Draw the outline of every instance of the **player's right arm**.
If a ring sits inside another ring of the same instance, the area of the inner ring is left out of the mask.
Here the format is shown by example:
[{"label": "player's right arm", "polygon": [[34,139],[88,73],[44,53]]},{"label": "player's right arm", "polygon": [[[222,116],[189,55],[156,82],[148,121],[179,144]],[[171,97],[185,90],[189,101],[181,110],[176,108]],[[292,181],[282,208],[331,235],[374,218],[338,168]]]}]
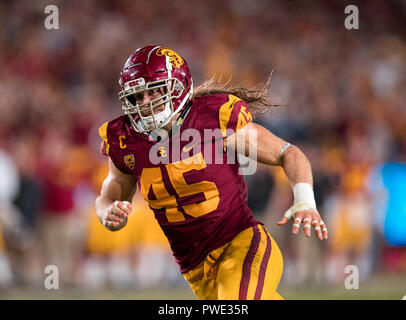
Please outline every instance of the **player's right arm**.
[{"label": "player's right arm", "polygon": [[131,201],[136,189],[136,180],[133,175],[123,173],[117,169],[109,157],[108,163],[109,167],[109,173],[103,183],[100,195],[97,198],[95,202],[97,216],[100,222],[110,231],[115,231],[119,230],[125,226],[127,222],[127,217],[132,209]]}]

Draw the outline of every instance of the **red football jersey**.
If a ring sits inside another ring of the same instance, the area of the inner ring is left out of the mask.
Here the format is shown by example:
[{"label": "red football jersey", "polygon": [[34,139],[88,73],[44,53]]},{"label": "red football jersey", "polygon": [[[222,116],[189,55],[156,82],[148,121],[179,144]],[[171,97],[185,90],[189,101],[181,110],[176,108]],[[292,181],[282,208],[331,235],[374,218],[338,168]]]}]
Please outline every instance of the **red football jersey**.
[{"label": "red football jersey", "polygon": [[127,116],[123,115],[104,124],[99,131],[103,139],[102,152],[110,157],[117,168],[124,173],[134,175],[143,196],[153,211],[158,222],[169,241],[173,254],[183,273],[198,265],[209,252],[232,240],[241,231],[258,223],[247,204],[247,188],[243,176],[239,174],[239,162],[230,163],[229,153],[223,149],[223,138],[251,121],[252,117],[244,101],[232,95],[217,94],[210,96],[205,96],[194,99],[193,103],[180,128],[168,139],[156,142],[147,135],[135,132]]}]

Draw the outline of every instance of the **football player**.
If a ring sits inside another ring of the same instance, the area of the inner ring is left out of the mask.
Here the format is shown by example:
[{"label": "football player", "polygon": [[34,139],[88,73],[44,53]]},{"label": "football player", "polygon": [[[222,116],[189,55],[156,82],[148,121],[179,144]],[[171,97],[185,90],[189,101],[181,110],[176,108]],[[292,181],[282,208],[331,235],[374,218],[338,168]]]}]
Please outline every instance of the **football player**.
[{"label": "football player", "polygon": [[[98,129],[102,139],[101,151],[109,157],[109,173],[104,181],[100,195],[96,200],[96,209],[99,220],[108,230],[115,231],[124,227],[132,208],[131,201],[137,185],[151,208],[170,245],[181,272],[199,299],[282,299],[277,290],[283,268],[283,259],[277,244],[260,221],[255,218],[247,204],[247,188],[240,171],[239,161],[229,161],[228,154],[237,152],[250,156],[249,148],[255,148],[256,160],[267,165],[282,166],[293,188],[294,202],[277,224],[282,226],[293,220],[292,233],[297,234],[302,225],[306,237],[310,237],[312,227],[320,240],[327,238],[327,229],[316,208],[313,191],[311,165],[303,152],[252,121],[250,109],[270,106],[265,97],[265,90],[231,89],[226,86],[217,88],[210,81],[193,91],[193,81],[186,61],[179,53],[162,46],[146,46],[135,51],[128,58],[121,73],[119,82],[122,89],[118,94],[125,114],[104,124]],[[212,161],[209,156],[219,151],[221,161]],[[213,136],[206,136],[207,130],[219,133]],[[193,138],[192,142],[184,136]]]}]

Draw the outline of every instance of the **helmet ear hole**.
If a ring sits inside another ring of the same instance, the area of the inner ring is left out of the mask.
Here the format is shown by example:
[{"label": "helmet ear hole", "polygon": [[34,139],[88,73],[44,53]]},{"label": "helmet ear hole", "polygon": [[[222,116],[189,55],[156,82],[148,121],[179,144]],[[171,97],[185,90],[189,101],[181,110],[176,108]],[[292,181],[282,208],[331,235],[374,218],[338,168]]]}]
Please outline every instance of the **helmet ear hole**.
[{"label": "helmet ear hole", "polygon": [[176,82],[175,85],[174,90],[178,92],[179,91],[184,89],[184,87],[182,83],[180,82]]}]

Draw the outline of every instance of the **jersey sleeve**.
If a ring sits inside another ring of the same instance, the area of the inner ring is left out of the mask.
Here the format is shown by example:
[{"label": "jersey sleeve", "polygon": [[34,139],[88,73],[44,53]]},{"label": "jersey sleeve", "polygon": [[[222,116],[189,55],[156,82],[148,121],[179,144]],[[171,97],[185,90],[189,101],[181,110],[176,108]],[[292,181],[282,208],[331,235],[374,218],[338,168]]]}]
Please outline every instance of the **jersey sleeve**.
[{"label": "jersey sleeve", "polygon": [[114,146],[112,149],[111,146],[111,140],[113,139],[114,135],[109,132],[109,122],[105,122],[99,129],[99,134],[102,139],[102,140],[100,148],[100,152],[104,155],[110,157],[111,160],[118,170],[125,174],[131,174],[127,167],[124,163],[114,151]]},{"label": "jersey sleeve", "polygon": [[247,124],[252,121],[252,115],[247,106],[246,102],[237,97],[233,95],[228,95],[228,100],[220,106],[218,113],[219,125],[224,139],[225,138],[243,127]]},{"label": "jersey sleeve", "polygon": [[217,94],[219,95],[208,96],[202,104],[202,109],[205,111],[200,114],[200,126],[210,129],[220,129],[222,137],[225,138],[231,135],[247,124],[252,121],[252,113],[249,111],[246,102],[233,95]]}]

